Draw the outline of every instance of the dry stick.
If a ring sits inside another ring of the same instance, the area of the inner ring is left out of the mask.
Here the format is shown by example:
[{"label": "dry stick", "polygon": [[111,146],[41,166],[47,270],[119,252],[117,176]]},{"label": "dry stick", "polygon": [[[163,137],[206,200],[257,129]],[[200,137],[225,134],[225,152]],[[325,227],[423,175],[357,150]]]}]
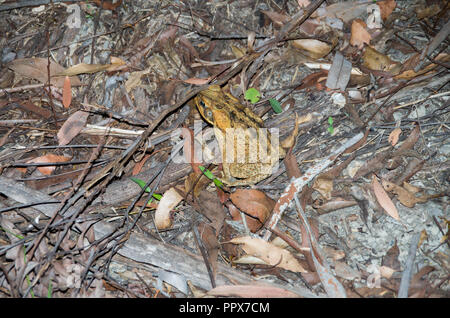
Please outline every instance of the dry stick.
[{"label": "dry stick", "polygon": [[208,256],[208,252],[201,240],[201,238],[197,228],[194,224],[193,228],[193,232],[196,244],[200,251],[208,273],[210,280],[212,288],[215,288],[216,286],[214,275],[211,266]]},{"label": "dry stick", "polygon": [[[35,251],[39,245],[41,241],[46,234],[49,229],[50,225],[54,222],[60,211],[62,211],[65,206],[70,208],[71,204],[67,205],[66,204],[72,198],[72,196],[78,189],[85,177],[88,173],[90,169],[92,161],[97,158],[101,150],[101,143],[93,152],[84,170],[80,175],[71,191],[65,196],[55,213],[47,224],[42,232],[38,238],[37,238],[31,251],[27,254],[28,260],[31,260],[33,256]],[[76,202],[80,196],[79,196],[72,202]]]},{"label": "dry stick", "polygon": [[[62,234],[61,234],[52,251],[48,253],[47,260],[41,268],[36,277],[33,281],[29,286],[23,297],[25,297],[32,288],[39,280],[42,275],[50,265],[52,260],[64,238],[67,234],[70,228],[72,227],[80,213],[84,212],[84,209],[93,199],[100,190],[98,188],[97,192],[93,193],[89,198],[85,200],[81,206],[72,214],[71,219],[67,222]],[[66,212],[71,206],[81,198],[84,193],[83,189],[82,191],[77,192],[75,196],[70,197],[73,191],[65,197],[70,199],[66,201],[68,203],[64,206],[64,210],[60,209],[58,210],[44,229],[41,234],[37,239],[37,244],[35,243],[31,252],[35,253],[34,252],[40,241],[43,237],[48,229],[49,225],[53,221],[60,211]],[[85,178],[81,174],[78,180]],[[86,169],[87,172],[90,169]]]},{"label": "dry stick", "polygon": [[[146,198],[147,203],[151,199],[155,191],[158,187],[164,173],[172,157],[170,157],[165,164],[161,167],[159,172],[155,174],[149,179],[144,187],[142,187],[141,191],[134,200],[129,206],[125,212],[125,216],[122,223],[118,228],[124,227],[125,222],[128,218],[129,214],[136,204],[140,199],[146,190],[157,176],[158,178],[155,184],[149,192]],[[120,233],[109,239],[110,240],[122,237],[128,234],[134,228],[141,216],[147,204],[143,204],[139,211],[138,215],[130,226]],[[119,244],[123,242],[119,239],[116,239],[111,249],[111,253],[106,263],[105,269],[108,269],[113,256],[117,252]]]},{"label": "dry stick", "polygon": [[447,22],[442,28],[436,35],[430,43],[427,49],[424,49],[420,57],[420,61],[414,69],[415,72],[417,72],[421,69],[424,62],[425,55],[426,56],[430,56],[433,51],[438,47],[440,43],[444,41],[450,33],[450,20],[447,21]]},{"label": "dry stick", "polygon": [[[304,175],[298,178],[293,179],[285,189],[278,200],[273,210],[272,216],[265,227],[273,230],[280,219],[284,210],[288,207],[290,203],[303,188],[307,184],[315,178],[319,174],[333,163],[338,157],[341,154],[348,148],[349,148],[358,142],[363,137],[363,133],[359,133],[347,141],[343,145],[323,160],[306,171]],[[262,235],[264,240],[268,241],[271,234],[270,230],[263,230]]]},{"label": "dry stick", "polygon": [[18,92],[21,91],[30,89],[41,88],[45,86],[47,84],[42,84],[42,83],[40,84],[33,84],[16,87],[4,88],[0,89],[0,96],[2,96],[8,93]]},{"label": "dry stick", "polygon": [[51,83],[50,62],[50,49],[49,51],[50,45],[50,36],[49,23],[47,23],[46,37],[47,43],[47,77],[48,75],[47,90],[48,88],[47,94],[49,98],[49,103],[51,107],[54,121],[55,128],[58,129],[58,122],[52,96],[51,87]]},{"label": "dry stick", "polygon": [[414,234],[411,240],[408,257],[404,271],[402,276],[398,293],[398,298],[406,298],[408,297],[408,293],[410,281],[412,276],[413,267],[417,249],[420,237],[420,232],[415,234]]},{"label": "dry stick", "polygon": [[5,268],[4,267],[2,263],[0,263],[0,269],[3,273],[7,283],[8,283],[9,287],[10,287],[10,291],[11,295],[13,298],[17,298],[19,295],[17,293],[16,287],[14,283],[10,277],[9,277],[7,269]]},{"label": "dry stick", "polygon": [[67,2],[81,2],[81,0],[16,0],[16,1],[5,3],[0,5],[0,11],[4,11],[9,10],[16,9],[24,7],[36,6],[45,5],[50,3]]}]

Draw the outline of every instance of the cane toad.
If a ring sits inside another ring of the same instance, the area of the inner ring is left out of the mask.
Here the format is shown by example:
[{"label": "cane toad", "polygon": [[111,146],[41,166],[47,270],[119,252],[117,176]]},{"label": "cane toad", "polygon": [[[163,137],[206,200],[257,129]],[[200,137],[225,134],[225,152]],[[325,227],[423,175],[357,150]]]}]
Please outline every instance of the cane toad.
[{"label": "cane toad", "polygon": [[204,120],[214,126],[214,133],[219,145],[222,157],[223,177],[221,181],[229,186],[248,185],[254,184],[266,178],[272,174],[272,169],[278,162],[280,157],[284,157],[285,152],[282,148],[278,146],[278,138],[274,139],[268,130],[264,128],[264,123],[262,119],[251,110],[240,103],[238,99],[228,93],[223,92],[220,86],[214,85],[201,92],[194,98],[194,102]]}]

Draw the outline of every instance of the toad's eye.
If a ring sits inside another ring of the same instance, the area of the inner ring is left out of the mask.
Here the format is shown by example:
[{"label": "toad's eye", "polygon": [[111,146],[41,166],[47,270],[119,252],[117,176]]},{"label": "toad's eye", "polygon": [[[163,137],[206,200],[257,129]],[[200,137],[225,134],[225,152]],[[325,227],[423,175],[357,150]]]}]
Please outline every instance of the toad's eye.
[{"label": "toad's eye", "polygon": [[199,102],[199,103],[201,107],[205,108],[206,106],[204,102],[202,101]]},{"label": "toad's eye", "polygon": [[205,115],[208,119],[212,119],[213,117],[212,111],[210,109],[206,109],[205,111]]}]

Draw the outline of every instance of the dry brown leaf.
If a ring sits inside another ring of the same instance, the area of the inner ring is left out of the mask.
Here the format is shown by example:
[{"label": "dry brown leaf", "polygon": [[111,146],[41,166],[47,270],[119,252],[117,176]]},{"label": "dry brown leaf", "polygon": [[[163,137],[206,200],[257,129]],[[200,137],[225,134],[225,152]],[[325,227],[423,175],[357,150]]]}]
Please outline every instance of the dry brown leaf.
[{"label": "dry brown leaf", "polygon": [[414,207],[416,203],[423,203],[431,199],[439,197],[444,195],[444,193],[434,194],[428,195],[424,195],[420,197],[416,197],[414,193],[409,191],[403,187],[397,185],[386,180],[382,180],[382,184],[385,190],[394,194],[397,195],[397,199],[405,206],[410,208]]},{"label": "dry brown leaf", "polygon": [[155,213],[155,225],[159,231],[160,230],[170,228],[172,224],[172,220],[170,216],[170,211],[180,203],[183,198],[175,189],[172,187],[164,193],[159,203]]},{"label": "dry brown leaf", "polygon": [[182,81],[189,84],[198,85],[203,85],[208,84],[212,77],[207,77],[209,78],[190,78]]},{"label": "dry brown leaf", "polygon": [[400,254],[400,251],[397,244],[397,241],[395,241],[394,244],[386,253],[382,258],[382,262],[381,265],[392,269],[395,271],[400,271],[401,269],[401,264],[398,258]]},{"label": "dry brown leaf", "polygon": [[94,73],[106,70],[107,69],[112,65],[110,64],[91,64],[81,63],[76,65],[75,65],[57,74],[58,75],[67,76],[71,76],[88,73]]},{"label": "dry brown leaf", "polygon": [[281,147],[287,149],[293,147],[294,143],[295,145],[296,138],[299,132],[298,128],[301,120],[305,120],[307,119],[307,115],[306,117],[302,116],[302,117],[300,120],[297,113],[295,113],[295,118],[296,116],[294,128],[289,135],[289,136],[282,140],[280,144],[281,144]]},{"label": "dry brown leaf", "polygon": [[385,21],[390,15],[396,7],[396,1],[394,0],[386,0],[382,1],[377,1],[376,3],[380,8],[381,18]]},{"label": "dry brown leaf", "polygon": [[120,58],[112,56],[110,58],[111,63],[107,69],[105,69],[109,72],[117,71],[118,70],[122,69],[125,64],[126,66],[126,62]]},{"label": "dry brown leaf", "polygon": [[151,154],[146,154],[142,159],[137,162],[133,168],[132,172],[132,176],[134,176],[138,175],[141,171],[146,162],[151,156]]},{"label": "dry brown leaf", "polygon": [[[270,198],[263,192],[258,190],[250,189],[238,189],[230,195],[230,199],[237,208],[260,221],[253,226],[249,229],[257,231],[265,222],[273,209],[275,205],[275,201]],[[247,224],[248,224],[250,228],[250,223],[254,224],[251,217],[246,217]],[[240,213],[237,213],[234,218],[236,220],[240,220]],[[256,229],[253,227],[257,225]]]},{"label": "dry brown leaf", "polygon": [[249,236],[242,237],[236,237],[229,242],[236,244],[243,244],[241,247],[246,253],[261,259],[270,265],[280,267],[291,271],[304,273],[307,272],[289,251],[278,247],[260,238],[253,238]]},{"label": "dry brown leaf", "polygon": [[[414,71],[414,68],[417,64],[420,58],[420,54],[418,53],[409,58],[403,65],[403,72],[395,76],[395,79],[411,79],[418,76],[422,75],[434,70],[438,65],[434,63],[429,64],[422,68],[417,72]],[[450,55],[446,53],[441,53],[433,59],[443,63],[447,63],[450,59]]]},{"label": "dry brown leaf", "polygon": [[[27,163],[53,163],[66,162],[70,160],[71,158],[69,157],[56,155],[54,154],[46,154],[48,155],[41,156],[27,161]],[[56,167],[54,166],[43,166],[37,168],[41,173],[45,175],[49,175],[54,171]]]},{"label": "dry brown leaf", "polygon": [[[8,67],[16,73],[21,75],[25,77],[35,79],[44,84],[48,82],[48,77],[47,70],[48,60],[45,58],[26,58],[22,59],[17,59],[11,62]],[[50,60],[50,77],[51,75],[50,83],[56,87],[62,88],[64,84],[64,76],[57,76],[57,74],[64,72],[64,68],[54,61]],[[71,86],[80,86],[81,84],[80,80],[74,75],[71,79]]]},{"label": "dry brown leaf", "polygon": [[219,251],[220,246],[217,238],[216,229],[212,226],[203,222],[198,225],[198,231],[200,235],[200,238],[207,252],[209,262],[211,265],[214,276],[217,269],[217,258]]},{"label": "dry brown leaf", "polygon": [[378,181],[375,176],[373,176],[372,183],[373,190],[378,202],[388,215],[389,215],[400,222],[400,218],[396,207],[385,191],[382,186]]},{"label": "dry brown leaf", "polygon": [[331,193],[333,189],[333,178],[331,178],[328,174],[324,173],[323,173],[316,178],[312,187],[312,188],[320,193],[326,200],[330,200],[331,198]]},{"label": "dry brown leaf", "polygon": [[366,29],[366,23],[360,19],[356,19],[352,22],[351,31],[351,35],[350,44],[354,46],[356,46],[360,49],[362,49],[364,45],[365,44],[369,45],[370,44],[371,36]]},{"label": "dry brown leaf", "polygon": [[360,272],[354,269],[348,265],[344,262],[340,261],[336,261],[335,264],[335,270],[336,276],[349,280],[360,280],[362,276]]},{"label": "dry brown leaf", "polygon": [[[245,215],[245,218],[248,229],[253,233],[257,232],[262,226],[262,224],[258,219]],[[234,221],[242,222],[242,217],[241,213],[242,213],[233,203],[229,202],[225,204],[231,216]]]},{"label": "dry brown leaf", "polygon": [[401,65],[398,63],[393,61],[387,56],[383,54],[368,46],[365,49],[363,56],[363,65],[371,70],[388,72],[393,75],[397,75],[400,70]]},{"label": "dry brown leaf", "polygon": [[64,81],[63,92],[63,100],[62,100],[64,108],[69,108],[71,103],[72,97],[71,85],[70,78],[69,76],[66,76]]},{"label": "dry brown leaf", "polygon": [[405,182],[403,182],[403,188],[410,192],[410,193],[414,193],[413,194],[421,192],[422,190],[421,188],[414,186],[409,183]]},{"label": "dry brown leaf", "polygon": [[89,114],[90,113],[82,111],[78,111],[73,114],[65,121],[63,125],[59,130],[57,134],[58,141],[60,146],[69,144],[72,139],[79,134],[85,125]]},{"label": "dry brown leaf", "polygon": [[415,196],[404,188],[386,180],[382,179],[382,184],[384,189],[387,191],[397,195],[398,200],[405,206],[408,207],[414,207],[414,205],[418,202],[419,202]]},{"label": "dry brown leaf", "polygon": [[214,288],[210,290],[207,294],[213,296],[225,296],[251,298],[295,298],[300,297],[294,293],[287,290],[276,287],[271,286],[257,285],[223,285]]},{"label": "dry brown leaf", "polygon": [[288,177],[288,179],[292,179],[293,177],[298,178],[301,176],[301,172],[295,155],[292,154],[292,151],[288,151],[288,152],[285,157],[283,162],[286,168],[286,172]]},{"label": "dry brown leaf", "polygon": [[328,55],[332,48],[332,46],[327,43],[314,39],[298,39],[300,40],[295,40],[291,43],[295,48],[300,49],[304,55],[308,56],[314,59],[319,59]]},{"label": "dry brown leaf", "polygon": [[395,146],[397,143],[399,139],[399,137],[401,133],[402,132],[400,128],[395,128],[390,134],[388,138],[389,144],[390,142],[392,146]]}]

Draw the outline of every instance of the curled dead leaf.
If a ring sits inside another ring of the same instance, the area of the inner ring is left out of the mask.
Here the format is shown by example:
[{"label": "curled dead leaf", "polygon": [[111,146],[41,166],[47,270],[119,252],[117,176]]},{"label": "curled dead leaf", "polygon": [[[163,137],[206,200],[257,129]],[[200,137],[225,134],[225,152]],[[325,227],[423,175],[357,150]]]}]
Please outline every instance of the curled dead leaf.
[{"label": "curled dead leaf", "polygon": [[331,193],[333,189],[333,178],[328,175],[329,174],[323,173],[316,178],[312,187],[312,188],[320,193],[325,199],[330,200],[331,198]]},{"label": "curled dead leaf", "polygon": [[377,1],[377,3],[376,3],[380,8],[381,14],[381,18],[385,21],[390,15],[396,7],[396,1],[394,0],[386,0],[382,1]]},{"label": "curled dead leaf", "polygon": [[[299,131],[298,132],[299,123],[300,121],[297,113],[295,114],[296,118],[294,128],[288,137],[281,141],[281,146],[286,149],[291,148],[294,144]],[[302,117],[303,121],[305,119],[302,115],[303,119]]]},{"label": "curled dead leaf", "polygon": [[168,228],[172,225],[172,221],[170,216],[170,212],[173,208],[177,206],[178,204],[183,198],[176,190],[176,189],[172,187],[164,193],[159,203],[155,213],[155,225],[159,230]]},{"label": "curled dead leaf", "polygon": [[397,195],[398,200],[405,206],[410,208],[414,207],[416,203],[422,203],[427,201],[429,199],[426,197],[416,197],[415,195],[404,188],[386,180],[382,179],[382,185],[385,190],[392,193]]},{"label": "curled dead leaf", "polygon": [[364,45],[365,44],[369,45],[370,44],[371,36],[366,29],[366,23],[360,19],[356,19],[352,22],[351,31],[351,35],[350,44],[359,48],[362,49]]},{"label": "curled dead leaf", "polygon": [[260,238],[253,238],[249,236],[242,237],[237,237],[231,240],[230,243],[237,244],[242,244],[242,248],[246,253],[261,259],[268,264],[286,269],[291,271],[304,273],[307,272],[290,252],[284,249],[278,247]]},{"label": "curled dead leaf", "polygon": [[400,128],[395,128],[390,134],[388,138],[389,144],[390,142],[392,146],[395,146],[397,143],[399,139],[399,136],[401,133],[402,132]]},{"label": "curled dead leaf", "polygon": [[[275,205],[275,201],[270,198],[263,192],[258,190],[250,189],[238,189],[230,195],[230,199],[236,207],[247,214],[251,216],[246,218],[247,223],[251,231],[257,231],[265,222],[273,209]],[[240,220],[240,212],[234,211],[238,214],[234,216],[235,220]],[[253,225],[256,220],[252,219],[252,217],[259,220]],[[252,224],[251,229],[250,224]]]},{"label": "curled dead leaf", "polygon": [[59,140],[59,145],[65,145],[69,144],[72,139],[79,134],[85,125],[89,114],[90,113],[82,111],[78,111],[73,114],[65,121],[63,125],[59,130],[57,134],[58,142]]},{"label": "curled dead leaf", "polygon": [[303,54],[310,57],[314,59],[319,59],[326,56],[331,51],[332,47],[332,46],[327,43],[314,39],[301,39],[297,40],[293,40],[293,46],[296,48],[301,50]]},{"label": "curled dead leaf", "polygon": [[[16,73],[21,75],[25,77],[35,79],[44,84],[48,82],[48,78],[47,69],[48,62],[47,58],[26,58],[22,59],[17,59],[11,62],[8,67]],[[62,88],[64,84],[64,76],[60,76],[65,70],[62,66],[50,59],[50,83],[56,87]],[[81,84],[80,80],[74,75],[71,79],[71,86],[80,86]]]}]

